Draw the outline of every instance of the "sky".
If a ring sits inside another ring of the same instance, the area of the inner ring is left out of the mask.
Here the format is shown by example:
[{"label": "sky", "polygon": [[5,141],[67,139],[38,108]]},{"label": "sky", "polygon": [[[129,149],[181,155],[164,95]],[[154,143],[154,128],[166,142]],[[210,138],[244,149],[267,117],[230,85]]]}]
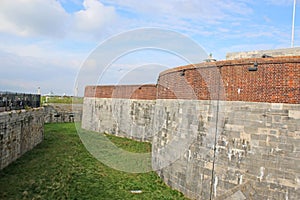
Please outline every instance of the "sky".
[{"label": "sky", "polygon": [[[155,0],[149,1],[134,0],[0,0],[0,91],[35,93],[40,86],[42,94],[54,93],[60,95],[74,95],[78,89],[81,96],[85,83],[78,86],[78,79],[86,80],[87,84],[137,84],[156,83],[158,73],[169,68],[196,62],[202,62],[204,57],[211,53],[218,60],[223,60],[228,52],[289,48],[291,44],[291,35],[293,4],[293,0],[216,0],[212,1],[202,0]],[[300,47],[300,1],[296,7],[295,36],[295,46]],[[205,53],[190,47],[194,43],[201,47]],[[83,73],[88,69],[90,73]]]}]

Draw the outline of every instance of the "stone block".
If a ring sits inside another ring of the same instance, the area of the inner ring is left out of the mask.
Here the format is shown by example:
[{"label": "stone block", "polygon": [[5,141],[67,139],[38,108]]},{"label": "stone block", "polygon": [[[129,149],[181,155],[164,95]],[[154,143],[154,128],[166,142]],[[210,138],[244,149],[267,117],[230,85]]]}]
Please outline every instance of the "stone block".
[{"label": "stone block", "polygon": [[288,116],[291,118],[296,119],[300,119],[300,111],[298,110],[289,110],[288,112]]}]

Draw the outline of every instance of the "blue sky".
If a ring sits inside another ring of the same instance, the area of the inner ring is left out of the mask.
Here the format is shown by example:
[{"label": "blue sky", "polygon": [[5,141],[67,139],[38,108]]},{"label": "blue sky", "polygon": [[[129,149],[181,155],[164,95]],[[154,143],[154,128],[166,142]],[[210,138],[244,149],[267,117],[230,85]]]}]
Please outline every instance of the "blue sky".
[{"label": "blue sky", "polygon": [[[217,0],[213,1],[191,0],[138,1],[133,0],[0,0],[0,59],[1,63],[0,86],[0,91],[35,92],[39,86],[43,94],[52,91],[57,94],[73,94],[78,73],[92,51],[108,39],[130,30],[148,27],[153,27],[177,32],[198,43],[207,53],[211,53],[219,60],[225,59],[226,52],[245,51],[282,48],[288,48],[291,44],[291,32],[293,0]],[[128,83],[154,83],[158,72],[179,65],[188,64],[168,52],[148,49],[129,53],[114,61],[106,74],[99,82],[103,84]],[[296,8],[295,37],[295,46],[300,46],[300,1]],[[119,45],[124,45],[121,41]]]}]

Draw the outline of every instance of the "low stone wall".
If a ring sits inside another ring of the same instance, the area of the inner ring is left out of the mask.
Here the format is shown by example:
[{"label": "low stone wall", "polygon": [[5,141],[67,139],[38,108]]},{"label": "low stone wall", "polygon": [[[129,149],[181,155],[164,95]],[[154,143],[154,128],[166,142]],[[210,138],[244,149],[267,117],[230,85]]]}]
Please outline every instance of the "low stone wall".
[{"label": "low stone wall", "polygon": [[82,128],[89,130],[100,132],[104,132],[117,135],[118,136],[125,137],[140,141],[152,141],[152,137],[153,133],[152,129],[153,125],[153,116],[155,105],[155,100],[146,100],[124,99],[101,98],[97,98],[85,97],[83,107]]},{"label": "low stone wall", "polygon": [[44,136],[44,119],[43,121],[44,109],[42,108],[34,108],[36,109],[24,110],[13,111],[7,112],[1,112],[0,115],[0,169],[2,169],[18,158],[26,152],[30,150],[42,141]]},{"label": "low stone wall", "polygon": [[75,122],[80,122],[82,117],[82,104],[64,104],[54,103],[50,103],[44,106],[45,113],[44,118],[45,123],[54,123]]}]

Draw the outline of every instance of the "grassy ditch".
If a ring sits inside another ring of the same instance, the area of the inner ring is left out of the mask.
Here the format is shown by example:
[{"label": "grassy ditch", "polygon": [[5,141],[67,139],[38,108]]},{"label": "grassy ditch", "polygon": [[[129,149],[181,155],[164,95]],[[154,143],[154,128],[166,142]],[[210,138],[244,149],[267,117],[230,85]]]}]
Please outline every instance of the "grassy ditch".
[{"label": "grassy ditch", "polygon": [[[0,199],[185,199],[182,194],[167,187],[156,174],[155,172],[140,174],[127,173],[115,170],[104,165],[89,154],[81,142],[77,134],[74,124],[71,123],[67,124],[45,124],[45,138],[43,142],[35,148],[7,167],[0,172]],[[127,139],[110,136],[108,138],[118,146],[126,150],[136,152],[148,152],[152,149],[149,143],[141,143]],[[131,193],[132,190],[141,190],[143,193],[135,194]]]}]

